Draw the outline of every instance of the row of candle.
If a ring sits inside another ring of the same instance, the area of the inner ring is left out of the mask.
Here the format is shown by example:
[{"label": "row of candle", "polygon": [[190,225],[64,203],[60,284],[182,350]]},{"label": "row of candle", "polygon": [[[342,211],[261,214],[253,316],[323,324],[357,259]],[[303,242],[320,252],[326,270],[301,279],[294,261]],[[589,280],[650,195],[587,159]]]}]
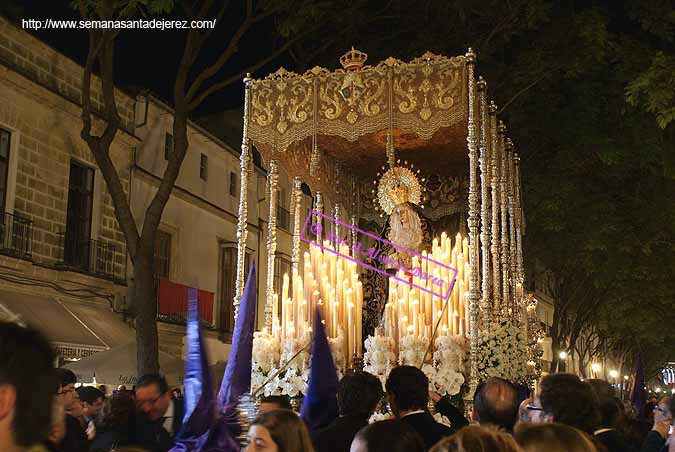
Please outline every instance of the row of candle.
[{"label": "row of candle", "polygon": [[[356,263],[344,257],[350,255],[349,247],[342,245],[338,247],[339,255],[329,241],[324,241],[322,249],[316,246],[310,246],[309,251],[304,253],[303,259],[302,274],[295,268],[290,276],[284,273],[281,294],[274,293],[273,306],[272,335],[282,342],[289,340],[308,340],[312,330],[312,324],[315,310],[319,308],[329,340],[343,336],[342,350],[347,366],[351,365],[354,356],[362,356],[362,327],[363,289],[362,284],[359,280],[358,268]],[[279,295],[281,299],[281,310],[279,310]]]},{"label": "row of candle", "polygon": [[[398,344],[402,337],[410,335],[431,338],[438,324],[436,336],[449,335],[468,335],[469,307],[465,297],[465,292],[468,288],[470,269],[466,256],[468,256],[468,240],[457,233],[454,244],[444,232],[439,239],[434,239],[430,254],[423,250],[421,259],[413,255],[411,268],[419,270],[407,274],[402,271],[397,272],[397,279],[389,278],[388,300],[385,306],[384,331],[387,336],[393,338],[398,351]],[[455,275],[456,268],[456,281],[448,299],[444,298]]]}]

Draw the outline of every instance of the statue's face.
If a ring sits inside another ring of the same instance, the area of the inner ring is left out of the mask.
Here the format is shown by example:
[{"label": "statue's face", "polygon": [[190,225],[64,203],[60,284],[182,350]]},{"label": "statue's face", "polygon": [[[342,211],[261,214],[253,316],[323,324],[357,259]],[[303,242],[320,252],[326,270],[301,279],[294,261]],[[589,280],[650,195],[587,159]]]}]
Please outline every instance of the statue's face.
[{"label": "statue's face", "polygon": [[403,204],[396,207],[395,210],[401,224],[404,225],[408,225],[411,221],[409,208],[407,205]]}]

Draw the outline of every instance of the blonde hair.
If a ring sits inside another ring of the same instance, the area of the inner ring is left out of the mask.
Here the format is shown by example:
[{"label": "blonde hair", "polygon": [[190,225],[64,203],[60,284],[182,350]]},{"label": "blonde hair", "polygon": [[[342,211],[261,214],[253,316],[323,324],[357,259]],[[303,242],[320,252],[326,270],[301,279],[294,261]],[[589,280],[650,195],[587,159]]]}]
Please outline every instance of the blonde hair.
[{"label": "blonde hair", "polygon": [[534,452],[544,450],[547,452],[598,452],[598,450],[588,435],[576,428],[566,425],[557,423],[529,424],[521,424],[516,427],[514,436],[525,452]]},{"label": "blonde hair", "polygon": [[439,441],[429,452],[522,452],[522,450],[511,436],[505,432],[489,426],[471,425],[463,428],[454,434]]}]

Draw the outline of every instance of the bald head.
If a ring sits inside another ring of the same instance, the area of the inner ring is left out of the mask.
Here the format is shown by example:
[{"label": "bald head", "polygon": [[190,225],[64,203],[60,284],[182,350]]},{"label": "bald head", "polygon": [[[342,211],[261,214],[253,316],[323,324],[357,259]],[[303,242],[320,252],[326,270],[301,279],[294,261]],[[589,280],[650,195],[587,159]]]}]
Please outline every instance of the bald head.
[{"label": "bald head", "polygon": [[512,384],[505,380],[499,378],[493,377],[479,384],[474,395],[474,405],[476,420],[481,424],[491,424],[503,428],[508,431],[512,431],[518,415],[518,394],[516,389]]}]

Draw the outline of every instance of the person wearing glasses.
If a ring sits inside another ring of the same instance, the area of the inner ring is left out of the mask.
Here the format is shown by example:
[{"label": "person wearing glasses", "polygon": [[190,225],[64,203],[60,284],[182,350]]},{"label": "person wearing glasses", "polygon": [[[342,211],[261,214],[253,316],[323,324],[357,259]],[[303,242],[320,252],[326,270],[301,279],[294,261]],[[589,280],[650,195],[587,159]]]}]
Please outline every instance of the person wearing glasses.
[{"label": "person wearing glasses", "polygon": [[157,452],[167,451],[171,448],[173,439],[180,429],[184,412],[183,399],[174,399],[164,377],[157,374],[149,374],[141,377],[136,385],[135,394],[136,405],[140,413],[139,433],[142,439],[144,447]]},{"label": "person wearing glasses", "polygon": [[70,369],[60,368],[56,370],[59,387],[57,394],[64,407],[66,415],[65,419],[66,429],[65,436],[59,445],[54,446],[54,450],[65,452],[87,452],[89,448],[89,441],[86,433],[79,419],[83,412],[81,402],[75,388],[77,381],[75,374]]},{"label": "person wearing glasses", "polygon": [[671,398],[666,396],[661,399],[656,405],[653,410],[654,418],[653,428],[649,433],[640,451],[643,452],[661,452],[668,451],[670,447],[675,447],[675,444],[669,444],[674,442],[673,438],[668,438],[672,432],[673,417],[672,413],[675,408],[675,397]]}]

